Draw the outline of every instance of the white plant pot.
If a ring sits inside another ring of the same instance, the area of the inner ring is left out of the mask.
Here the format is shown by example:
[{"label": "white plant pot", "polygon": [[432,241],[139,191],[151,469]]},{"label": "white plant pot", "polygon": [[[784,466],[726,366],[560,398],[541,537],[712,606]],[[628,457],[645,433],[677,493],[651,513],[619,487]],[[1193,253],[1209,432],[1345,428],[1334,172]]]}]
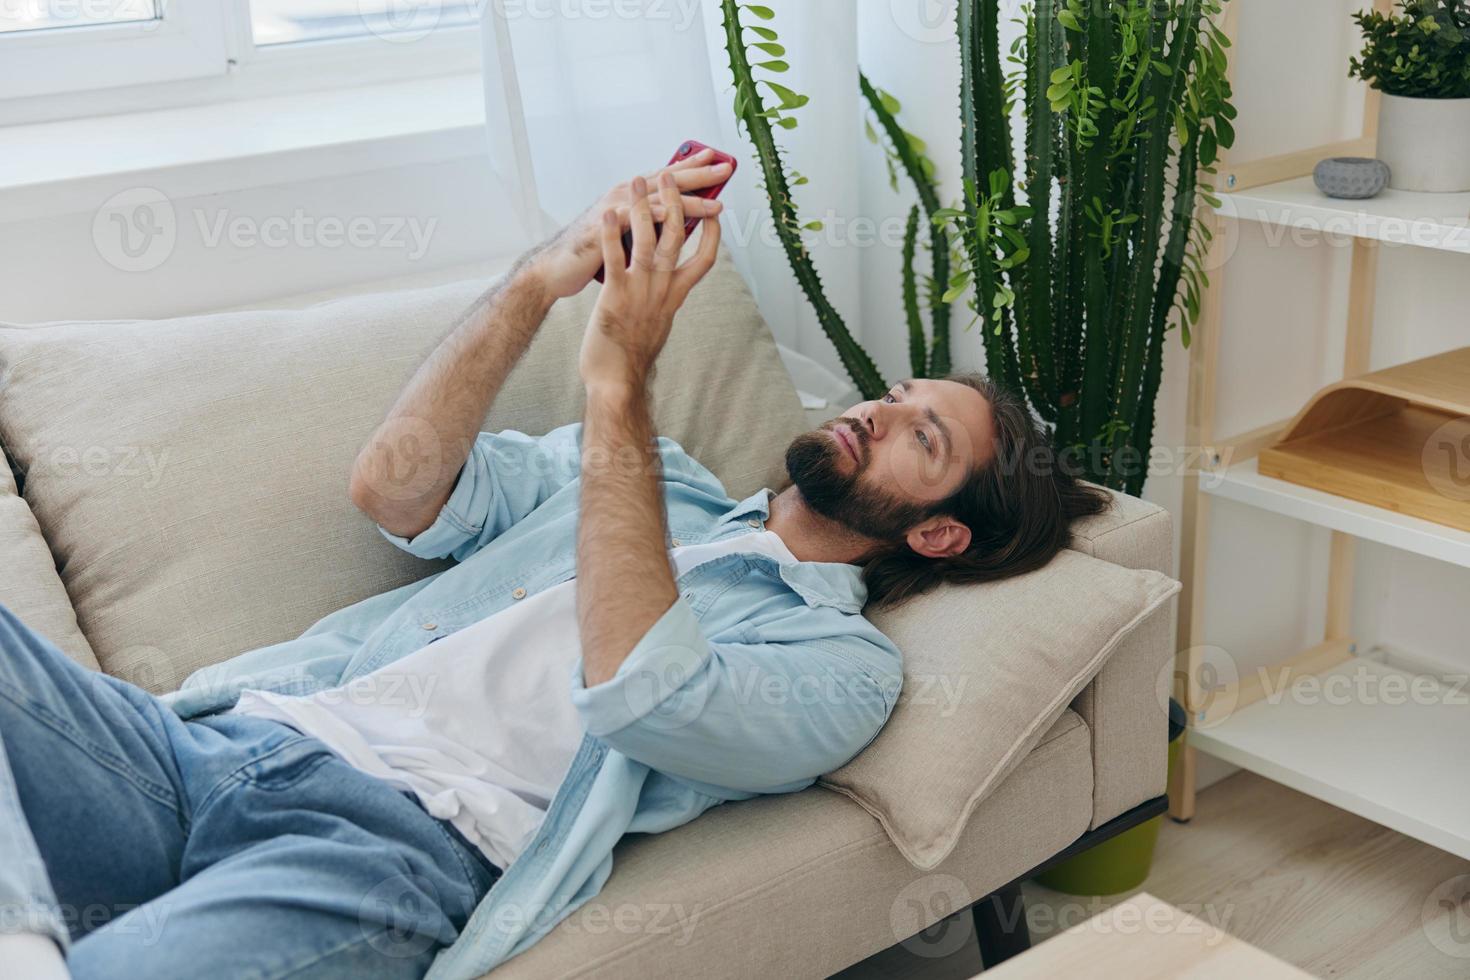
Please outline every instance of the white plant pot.
[{"label": "white plant pot", "polygon": [[1398,190],[1436,192],[1470,192],[1470,99],[1439,99],[1407,97],[1383,94],[1380,111],[1377,156],[1391,167],[1390,187]]}]

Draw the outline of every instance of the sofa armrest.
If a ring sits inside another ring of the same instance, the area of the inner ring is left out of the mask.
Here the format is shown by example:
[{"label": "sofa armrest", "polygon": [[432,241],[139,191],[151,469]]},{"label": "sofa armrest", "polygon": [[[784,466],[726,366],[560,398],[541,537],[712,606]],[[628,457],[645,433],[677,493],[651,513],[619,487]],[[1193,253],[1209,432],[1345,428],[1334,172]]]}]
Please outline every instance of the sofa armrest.
[{"label": "sofa armrest", "polygon": [[[1096,827],[1133,807],[1164,792],[1167,780],[1167,681],[1173,674],[1165,670],[1175,651],[1172,636],[1172,602],[1163,604],[1126,637],[1093,680],[1070,705],[1091,728],[1094,778],[1092,827]],[[1113,493],[1114,505],[1107,513],[1077,521],[1072,530],[1074,549],[1128,568],[1151,569],[1173,575],[1173,526],[1167,510],[1129,495]]]}]

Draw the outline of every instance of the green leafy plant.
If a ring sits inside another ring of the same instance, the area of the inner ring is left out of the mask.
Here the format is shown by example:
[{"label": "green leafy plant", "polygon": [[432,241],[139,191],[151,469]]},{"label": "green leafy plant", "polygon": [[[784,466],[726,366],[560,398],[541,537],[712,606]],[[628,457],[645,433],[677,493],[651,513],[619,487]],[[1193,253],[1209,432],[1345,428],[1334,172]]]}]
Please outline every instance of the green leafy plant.
[{"label": "green leafy plant", "polygon": [[[1202,259],[1211,235],[1196,211],[1199,200],[1218,205],[1207,182],[1220,151],[1235,140],[1227,70],[1228,40],[1215,24],[1224,0],[1037,0],[1021,9],[1022,36],[1003,58],[1000,42],[1000,0],[958,0],[956,24],[961,60],[960,102],[962,201],[941,208],[923,143],[898,127],[897,104],[863,77],[858,82],[889,155],[891,176],[901,170],[914,185],[920,202],[910,213],[904,242],[902,295],[913,372],[938,374],[949,365],[938,310],[964,295],[975,313],[991,378],[1022,394],[1089,478],[1130,493],[1141,491],[1151,442],[1165,336],[1177,327],[1186,345],[1208,280]],[[774,216],[796,276],[859,390],[868,398],[886,387],[825,299],[800,233],[771,124],[789,127],[806,98],[753,77],[743,32],[775,42],[774,31],[740,25],[741,10],[768,21],[770,9],[721,0],[736,92],[736,113],[754,141]],[[924,338],[915,263],[921,211],[929,222],[931,340]],[[1017,109],[1024,120],[1012,133]],[[767,91],[779,100],[769,109]]]},{"label": "green leafy plant", "polygon": [[1400,0],[1398,13],[1387,14],[1364,10],[1353,15],[1364,35],[1364,48],[1360,56],[1351,59],[1349,74],[1390,95],[1439,99],[1470,98],[1470,5],[1463,0]]}]

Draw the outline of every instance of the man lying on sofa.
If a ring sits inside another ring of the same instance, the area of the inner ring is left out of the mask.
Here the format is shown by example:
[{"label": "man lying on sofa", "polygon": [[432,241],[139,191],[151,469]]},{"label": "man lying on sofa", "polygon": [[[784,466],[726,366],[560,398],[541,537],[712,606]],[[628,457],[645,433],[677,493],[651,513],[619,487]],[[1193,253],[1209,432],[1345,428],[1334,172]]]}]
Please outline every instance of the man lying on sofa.
[{"label": "man lying on sofa", "polygon": [[[235,977],[475,977],[527,947],[602,888],[623,833],[669,831],[721,802],[802,789],[862,751],[888,719],[901,685],[900,652],[860,614],[866,602],[897,603],[941,581],[985,581],[1041,566],[1066,542],[1069,518],[1101,508],[1104,497],[1056,469],[1030,465],[1045,442],[1021,404],[977,378],[908,381],[796,440],[785,451],[792,487],[732,501],[710,471],[652,430],[646,386],[677,309],[717,258],[719,206],[686,193],[724,180],[725,170],[697,157],[615,189],[585,216],[527,255],[469,312],[419,369],[357,461],[350,495],[395,544],[420,557],[457,559],[448,571],[333,613],[296,639],[202,670],[167,700],[80,667],[0,608],[0,960],[7,976],[112,978]],[[476,433],[495,395],[556,299],[580,292],[604,263],[607,274],[579,354],[586,420],[535,439],[516,432]],[[449,448],[442,465],[403,479],[427,438]],[[704,219],[697,252],[680,265],[685,214]],[[631,225],[633,248],[627,268],[620,236]]]}]

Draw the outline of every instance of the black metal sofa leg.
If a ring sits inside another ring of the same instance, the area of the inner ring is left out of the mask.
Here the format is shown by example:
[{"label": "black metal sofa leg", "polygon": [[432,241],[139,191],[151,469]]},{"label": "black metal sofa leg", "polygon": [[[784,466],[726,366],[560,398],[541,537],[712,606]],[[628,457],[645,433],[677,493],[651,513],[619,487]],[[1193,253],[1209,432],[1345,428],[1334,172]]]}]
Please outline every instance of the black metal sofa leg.
[{"label": "black metal sofa leg", "polygon": [[984,968],[991,968],[1028,949],[1030,944],[1024,900],[1019,882],[1014,882],[993,892],[976,902],[972,907],[976,936]]}]

